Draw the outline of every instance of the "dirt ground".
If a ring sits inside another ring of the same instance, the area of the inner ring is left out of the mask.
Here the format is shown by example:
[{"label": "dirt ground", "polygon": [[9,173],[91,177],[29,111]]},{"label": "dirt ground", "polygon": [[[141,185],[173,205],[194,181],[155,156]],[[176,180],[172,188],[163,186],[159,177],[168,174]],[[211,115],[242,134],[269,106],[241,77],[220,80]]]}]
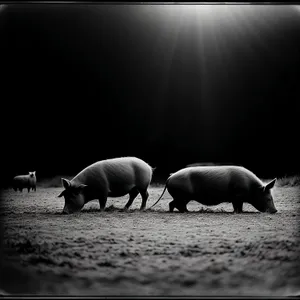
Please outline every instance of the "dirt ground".
[{"label": "dirt ground", "polygon": [[[64,202],[63,198],[56,198],[63,188],[46,188],[38,187],[36,192],[4,190],[2,194],[3,204],[1,215],[4,225],[4,243],[5,253],[2,267],[0,288],[9,293],[49,295],[146,296],[284,296],[300,292],[300,235],[299,228],[300,206],[300,187],[277,187],[273,188],[274,202],[279,213],[273,215],[260,213],[248,204],[244,204],[245,214],[233,214],[232,204],[224,204],[208,208],[193,201],[188,204],[189,213],[168,212],[168,204],[172,197],[166,192],[163,198],[153,209],[143,212],[138,211],[142,200],[139,195],[128,212],[121,211],[128,197],[108,198],[106,212],[99,212],[99,204],[96,200],[86,204],[80,213],[72,215],[61,215]],[[163,186],[150,186],[147,208],[156,201],[163,190]]]}]

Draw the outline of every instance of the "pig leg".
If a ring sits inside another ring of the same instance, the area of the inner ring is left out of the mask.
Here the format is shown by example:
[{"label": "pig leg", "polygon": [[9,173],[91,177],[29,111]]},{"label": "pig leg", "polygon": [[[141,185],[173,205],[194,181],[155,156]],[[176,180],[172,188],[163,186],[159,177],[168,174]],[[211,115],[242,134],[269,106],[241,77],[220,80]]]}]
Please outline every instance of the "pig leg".
[{"label": "pig leg", "polygon": [[173,212],[173,211],[175,207],[175,202],[176,204],[175,200],[174,200],[170,202],[169,205],[169,211],[172,212]]},{"label": "pig leg", "polygon": [[129,193],[130,197],[124,208],[124,210],[128,210],[129,208],[132,204],[134,200],[137,196],[139,193],[138,189],[135,186]]},{"label": "pig leg", "polygon": [[28,189],[28,194],[30,191],[30,187],[26,188]]},{"label": "pig leg", "polygon": [[235,200],[237,201],[233,201],[232,204],[234,209],[234,213],[241,213],[243,212],[242,207],[243,209],[243,202],[240,200]]},{"label": "pig leg", "polygon": [[181,200],[182,201],[178,201],[177,204],[177,208],[180,212],[181,213],[188,212],[186,205],[186,202]]},{"label": "pig leg", "polygon": [[237,186],[234,186],[232,190],[232,203],[234,211],[234,213],[238,214],[243,212],[242,207],[243,209],[243,200],[245,195],[244,194],[243,189]]},{"label": "pig leg", "polygon": [[149,196],[149,194],[147,190],[143,191],[140,191],[140,193],[142,197],[142,201],[141,205],[140,210],[145,210],[147,200]]},{"label": "pig leg", "polygon": [[174,208],[177,208],[181,213],[186,212],[188,212],[186,205],[186,202],[182,200],[180,200],[174,199],[173,201],[169,203],[169,206],[170,212],[173,212]]},{"label": "pig leg", "polygon": [[107,197],[103,197],[99,199],[100,209],[101,212],[104,211],[106,205],[107,199]]}]

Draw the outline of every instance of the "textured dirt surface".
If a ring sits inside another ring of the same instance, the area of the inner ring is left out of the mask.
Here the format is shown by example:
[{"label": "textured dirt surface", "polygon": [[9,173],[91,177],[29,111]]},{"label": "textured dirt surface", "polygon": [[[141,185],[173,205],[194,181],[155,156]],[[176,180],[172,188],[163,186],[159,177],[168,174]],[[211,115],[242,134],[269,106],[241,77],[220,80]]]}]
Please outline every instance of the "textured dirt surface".
[{"label": "textured dirt surface", "polygon": [[[193,201],[188,204],[189,213],[168,213],[168,204],[172,197],[166,192],[163,198],[153,209],[143,212],[138,211],[142,200],[139,195],[128,212],[122,211],[128,197],[108,198],[106,212],[99,212],[99,204],[96,200],[88,203],[80,213],[72,215],[61,215],[64,200],[56,197],[63,188],[37,188],[37,192],[23,193],[5,189],[2,194],[3,206],[1,213],[4,226],[4,259],[2,263],[0,288],[9,293],[50,295],[155,296],[233,296],[237,295],[252,296],[280,296],[298,293],[300,285],[300,235],[299,228],[300,206],[300,187],[278,187],[273,188],[274,202],[278,212],[274,215],[259,213],[252,206],[244,204],[244,214],[233,214],[232,204],[224,204],[208,208]],[[149,190],[150,196],[147,204],[148,208],[156,201],[163,190],[163,186],[152,186]]]}]

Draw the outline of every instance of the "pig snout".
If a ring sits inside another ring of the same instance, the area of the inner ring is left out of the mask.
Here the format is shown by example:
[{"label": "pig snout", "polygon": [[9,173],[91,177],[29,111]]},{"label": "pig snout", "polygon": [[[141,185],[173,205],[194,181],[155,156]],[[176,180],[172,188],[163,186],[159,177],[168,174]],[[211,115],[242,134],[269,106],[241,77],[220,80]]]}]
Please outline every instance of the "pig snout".
[{"label": "pig snout", "polygon": [[268,213],[273,214],[277,212],[277,209],[276,209],[273,201],[271,201],[268,206],[267,208],[267,212],[270,212]]},{"label": "pig snout", "polygon": [[277,212],[277,209],[273,208],[271,208],[267,209],[266,213],[267,212],[271,214],[273,214]]}]

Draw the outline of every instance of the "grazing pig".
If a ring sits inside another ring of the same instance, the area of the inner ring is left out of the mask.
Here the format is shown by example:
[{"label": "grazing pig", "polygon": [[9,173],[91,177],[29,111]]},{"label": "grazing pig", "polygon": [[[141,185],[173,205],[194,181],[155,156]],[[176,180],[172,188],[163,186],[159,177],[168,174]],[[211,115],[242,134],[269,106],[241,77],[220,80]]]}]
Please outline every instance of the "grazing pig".
[{"label": "grazing pig", "polygon": [[65,200],[65,204],[63,209],[63,213],[68,214],[79,211],[81,210],[85,203],[95,199],[99,199],[100,210],[103,211],[107,201],[107,197],[120,197],[129,193],[129,199],[124,208],[127,210],[131,205],[133,201],[140,192],[142,199],[142,203],[140,209],[144,211],[149,194],[147,190],[150,184],[152,178],[152,174],[154,169],[141,159],[134,157],[122,157],[99,161],[92,164],[84,169],[79,173],[70,181],[66,179],[62,178],[62,183],[65,189],[58,197],[64,196]]},{"label": "grazing pig", "polygon": [[262,212],[277,213],[274,205],[271,190],[275,184],[276,178],[264,185],[258,177],[250,171],[243,167],[231,165],[224,166],[200,166],[184,168],[171,175],[167,180],[166,185],[161,196],[153,206],[157,204],[162,197],[166,189],[174,199],[169,204],[170,213],[176,208],[181,212],[188,211],[186,206],[189,201],[194,200],[204,205],[210,206],[219,204],[223,202],[227,202],[232,203],[235,213],[241,213],[244,202],[251,203],[258,211]]},{"label": "grazing pig", "polygon": [[36,191],[36,171],[32,171],[34,172],[29,172],[29,174],[27,175],[19,175],[14,177],[12,185],[14,190],[16,191],[19,189],[20,192],[22,192],[23,188],[27,188],[29,193],[30,189]]}]

